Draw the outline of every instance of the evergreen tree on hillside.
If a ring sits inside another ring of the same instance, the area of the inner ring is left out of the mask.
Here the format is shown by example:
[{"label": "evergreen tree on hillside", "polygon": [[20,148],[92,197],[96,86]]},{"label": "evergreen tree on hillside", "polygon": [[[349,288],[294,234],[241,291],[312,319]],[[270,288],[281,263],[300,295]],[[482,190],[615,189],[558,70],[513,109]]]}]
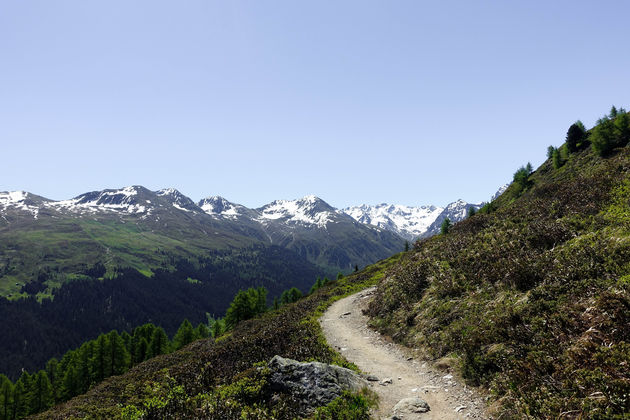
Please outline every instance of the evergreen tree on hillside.
[{"label": "evergreen tree on hillside", "polygon": [[173,346],[175,350],[179,349],[190,343],[195,340],[196,337],[194,329],[191,323],[186,319],[185,319],[180,326],[173,340]]},{"label": "evergreen tree on hillside", "polygon": [[80,383],[79,376],[76,366],[72,363],[65,372],[62,382],[61,395],[64,400],[68,400],[82,392]]},{"label": "evergreen tree on hillside", "polygon": [[266,302],[267,290],[263,287],[256,288],[258,289],[251,288],[245,291],[242,290],[237,293],[226,313],[225,322],[227,328],[232,328],[241,321],[253,318],[253,317],[266,311]]},{"label": "evergreen tree on hillside", "polygon": [[624,111],[624,112],[619,114],[615,120],[615,128],[616,134],[618,138],[618,142],[620,146],[626,146],[630,141],[630,115]]},{"label": "evergreen tree on hillside", "polygon": [[12,400],[11,413],[11,419],[18,419],[24,417],[28,415],[28,403],[27,398],[25,394],[25,389],[23,384],[19,379],[13,388]]},{"label": "evergreen tree on hillside", "polygon": [[53,399],[56,404],[60,399],[60,391],[63,378],[62,376],[63,374],[59,363],[56,358],[52,358],[46,363],[45,370],[48,377],[50,381],[52,388],[52,393]]},{"label": "evergreen tree on hillside", "polygon": [[14,388],[14,399],[16,399],[16,394],[18,391],[18,384],[19,386],[19,391],[21,394],[18,399],[19,404],[18,405],[19,412],[24,416],[30,414],[30,399],[32,388],[32,377],[27,371],[23,371]]},{"label": "evergreen tree on hillside", "polygon": [[109,343],[109,363],[108,363],[110,370],[108,376],[115,375],[119,375],[127,371],[130,365],[131,357],[121,336],[113,329],[107,336]]},{"label": "evergreen tree on hillside", "polygon": [[140,337],[138,342],[135,348],[135,353],[134,357],[135,363],[140,363],[144,361],[148,358],[148,349],[149,345],[145,337]]},{"label": "evergreen tree on hillside", "polygon": [[105,334],[100,334],[95,343],[94,353],[90,363],[91,369],[90,369],[92,381],[97,382],[97,383],[110,376],[111,376],[111,365],[110,361],[111,345],[109,339]]},{"label": "evergreen tree on hillside", "polygon": [[170,344],[168,337],[165,332],[163,328],[159,327],[154,330],[154,331],[149,344],[149,356],[154,357],[158,355],[167,354]]},{"label": "evergreen tree on hillside", "polygon": [[13,389],[13,385],[9,379],[4,375],[0,374],[0,415],[3,420],[8,420],[11,412],[12,400]]},{"label": "evergreen tree on hillside", "polygon": [[440,230],[441,234],[444,235],[449,233],[450,229],[452,224],[449,218],[445,218],[441,225]]},{"label": "evergreen tree on hillside", "polygon": [[616,107],[613,105],[609,113],[609,118],[613,119],[618,116],[618,111]]},{"label": "evergreen tree on hillside", "polygon": [[615,126],[614,121],[606,117],[604,117],[598,121],[598,125],[593,128],[590,137],[593,148],[600,156],[604,156],[610,152],[613,148],[617,146],[615,135]]},{"label": "evergreen tree on hillside", "polygon": [[78,359],[77,364],[77,381],[79,390],[78,394],[87,392],[92,381],[91,376],[91,360],[93,360],[95,343],[93,340],[83,344],[79,349],[77,355]]},{"label": "evergreen tree on hillside", "polygon": [[577,151],[585,136],[586,132],[584,126],[578,121],[570,126],[567,132],[566,139],[566,144],[569,152],[573,153]]},{"label": "evergreen tree on hillside", "polygon": [[197,339],[202,339],[207,338],[210,336],[210,332],[208,327],[205,323],[200,323],[195,330],[195,335]]},{"label": "evergreen tree on hillside", "polygon": [[29,413],[38,413],[52,406],[54,402],[52,386],[48,377],[45,371],[42,370],[33,376],[30,393],[29,394]]}]

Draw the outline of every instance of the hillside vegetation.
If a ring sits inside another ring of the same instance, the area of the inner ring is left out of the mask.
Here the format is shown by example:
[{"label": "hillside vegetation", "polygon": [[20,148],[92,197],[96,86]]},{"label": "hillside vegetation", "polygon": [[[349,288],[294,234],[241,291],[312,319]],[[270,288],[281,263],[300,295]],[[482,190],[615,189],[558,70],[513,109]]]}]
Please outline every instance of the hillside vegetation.
[{"label": "hillside vegetation", "polygon": [[[601,127],[597,126],[573,143],[558,165],[557,149],[550,148],[550,159],[534,172],[526,166],[517,171],[514,182],[503,195],[470,218],[451,227],[447,233],[415,244],[415,248],[387,272],[370,307],[373,325],[406,345],[424,348],[432,357],[457,366],[469,383],[487,386],[496,399],[495,408],[503,417],[526,418],[627,418],[630,407],[630,153],[623,130],[609,133],[608,148],[592,148],[590,140],[601,142]],[[624,111],[622,125],[617,114],[600,120],[601,124],[630,128]]]},{"label": "hillside vegetation", "polygon": [[[123,375],[111,377],[94,386],[87,393],[32,418],[43,419],[177,419],[181,418],[254,419],[292,419],[297,415],[297,404],[290,395],[274,392],[268,388],[265,364],[275,355],[306,361],[332,362],[353,368],[328,346],[324,339],[317,319],[323,310],[336,299],[374,284],[380,279],[386,267],[394,263],[401,255],[397,255],[350,276],[328,283],[294,304],[288,304],[257,319],[240,322],[235,328],[215,341],[211,339],[199,340],[173,353],[156,357],[138,365]],[[324,419],[350,418],[367,420],[371,397],[346,394],[314,414],[314,418]]]}]

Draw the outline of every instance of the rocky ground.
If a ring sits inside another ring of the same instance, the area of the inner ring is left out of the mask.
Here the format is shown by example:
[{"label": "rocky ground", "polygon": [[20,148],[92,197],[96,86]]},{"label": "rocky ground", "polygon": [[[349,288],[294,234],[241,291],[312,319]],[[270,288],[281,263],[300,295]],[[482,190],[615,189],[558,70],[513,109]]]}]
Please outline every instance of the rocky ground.
[{"label": "rocky ground", "polygon": [[474,390],[464,385],[450,372],[437,369],[428,361],[423,361],[419,352],[396,344],[367,327],[368,318],[362,314],[362,309],[366,307],[375,289],[371,288],[340,300],[331,306],[320,319],[321,324],[328,342],[365,373],[371,389],[379,395],[379,407],[374,417],[380,419],[424,420],[435,419],[447,420],[452,419],[487,419],[485,399]]}]

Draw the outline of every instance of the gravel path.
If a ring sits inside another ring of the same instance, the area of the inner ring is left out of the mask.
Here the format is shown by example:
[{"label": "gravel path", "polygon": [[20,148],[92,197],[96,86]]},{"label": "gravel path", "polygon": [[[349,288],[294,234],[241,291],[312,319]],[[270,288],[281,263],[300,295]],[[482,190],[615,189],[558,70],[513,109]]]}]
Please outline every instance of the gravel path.
[{"label": "gravel path", "polygon": [[484,400],[473,390],[457,382],[456,378],[446,372],[442,372],[430,366],[429,362],[423,362],[413,350],[393,343],[367,327],[368,318],[362,314],[362,309],[366,307],[374,292],[374,287],[340,300],[333,304],[319,319],[328,343],[367,374],[376,377],[379,381],[370,381],[371,389],[379,395],[379,410],[373,414],[376,419],[392,418],[394,406],[402,399],[410,397],[417,397],[429,403],[430,411],[424,413],[398,414],[396,418],[407,420],[420,419],[424,420],[435,419],[487,419]]}]

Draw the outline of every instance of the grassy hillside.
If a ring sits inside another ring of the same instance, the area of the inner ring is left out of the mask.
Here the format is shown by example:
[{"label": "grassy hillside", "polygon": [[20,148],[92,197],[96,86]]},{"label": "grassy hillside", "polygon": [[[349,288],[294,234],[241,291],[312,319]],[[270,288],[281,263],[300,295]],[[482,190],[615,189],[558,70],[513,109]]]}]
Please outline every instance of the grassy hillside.
[{"label": "grassy hillside", "polygon": [[563,165],[555,168],[551,158],[519,185],[515,183],[485,211],[454,226],[449,233],[420,242],[386,273],[370,309],[375,327],[408,345],[425,348],[432,357],[457,366],[468,382],[489,387],[496,400],[495,407],[503,416],[519,418],[627,418],[630,404],[630,147],[618,148],[603,157],[586,147],[569,155]]},{"label": "grassy hillside", "polygon": [[[272,395],[265,386],[265,371],[257,369],[276,354],[303,361],[312,360],[332,362],[351,367],[325,343],[317,318],[322,310],[337,299],[376,283],[382,276],[385,269],[397,261],[398,255],[346,278],[331,283],[309,297],[270,313],[259,319],[242,322],[231,332],[216,341],[200,340],[177,352],[157,357],[137,366],[124,375],[109,378],[83,395],[34,417],[40,419],[109,418],[113,419],[160,418],[220,418],[225,420],[246,418],[257,419],[291,418],[295,416],[295,402],[287,395]],[[350,399],[354,410],[360,410],[355,397]]]},{"label": "grassy hillside", "polygon": [[49,271],[58,273],[47,282],[48,289],[46,295],[66,281],[75,279],[87,268],[97,263],[103,263],[110,274],[118,267],[131,267],[150,275],[152,269],[168,266],[173,258],[193,258],[206,255],[207,251],[228,249],[232,247],[244,248],[254,244],[257,240],[236,234],[227,235],[223,230],[211,235],[189,226],[172,226],[167,229],[156,230],[153,226],[144,226],[141,221],[135,222],[103,217],[97,220],[89,218],[56,219],[40,217],[40,220],[25,219],[0,228],[0,295],[14,298],[27,295],[20,292],[23,285],[35,279],[40,272]]}]

